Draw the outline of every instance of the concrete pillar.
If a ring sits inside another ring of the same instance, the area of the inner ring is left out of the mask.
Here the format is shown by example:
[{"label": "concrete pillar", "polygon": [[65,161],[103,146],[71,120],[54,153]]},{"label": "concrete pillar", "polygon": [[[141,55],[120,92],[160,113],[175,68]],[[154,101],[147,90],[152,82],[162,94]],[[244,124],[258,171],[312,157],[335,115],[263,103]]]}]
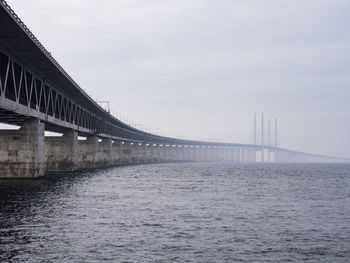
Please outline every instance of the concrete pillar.
[{"label": "concrete pillar", "polygon": [[43,176],[45,172],[45,157],[44,132],[45,128],[44,124],[35,121],[26,123],[18,130],[0,130],[0,178],[33,178]]},{"label": "concrete pillar", "polygon": [[158,162],[163,162],[164,160],[163,151],[164,153],[163,149],[163,145],[157,145],[156,148],[157,148]]},{"label": "concrete pillar", "polygon": [[181,149],[182,153],[182,159],[184,162],[187,161],[186,154],[186,150],[187,150],[185,146],[186,145],[182,145],[182,151]]},{"label": "concrete pillar", "polygon": [[126,148],[126,143],[122,141],[121,141],[119,142],[118,143],[120,148],[119,149],[119,163],[120,165],[124,165],[126,163],[125,152],[124,152]]},{"label": "concrete pillar", "polygon": [[63,134],[63,136],[55,136],[45,137],[45,151],[46,171],[72,171],[78,169],[78,133],[74,129]]},{"label": "concrete pillar", "polygon": [[177,145],[173,145],[172,148],[172,162],[177,162],[178,160],[177,156],[178,157]]},{"label": "concrete pillar", "polygon": [[144,162],[147,163],[151,163],[153,162],[152,157],[152,146],[149,144],[144,143],[144,149],[145,153]]},{"label": "concrete pillar", "polygon": [[121,154],[122,142],[118,141],[113,141],[112,144],[111,161],[112,165],[117,165],[121,164]]},{"label": "concrete pillar", "polygon": [[163,162],[167,162],[168,160],[168,153],[167,149],[168,147],[167,145],[163,145],[162,148],[162,158]]},{"label": "concrete pillar", "polygon": [[156,145],[154,149],[155,151],[155,156],[158,163],[161,162],[161,156],[162,152],[161,151],[161,147],[160,145]]},{"label": "concrete pillar", "polygon": [[241,161],[240,156],[240,147],[236,146],[238,147],[235,147],[235,160],[236,162],[240,162]]},{"label": "concrete pillar", "polygon": [[159,162],[165,162],[165,157],[166,159],[165,153],[166,155],[165,150],[165,145],[161,145],[157,146],[159,147]]},{"label": "concrete pillar", "polygon": [[98,140],[99,139],[95,136],[91,136],[93,137],[87,137],[87,139],[85,140],[79,140],[78,143],[78,168],[81,169],[85,169],[94,168],[96,167],[95,163],[97,160]]},{"label": "concrete pillar", "polygon": [[188,147],[185,145],[182,146],[183,157],[183,161],[187,162],[188,160]]},{"label": "concrete pillar", "polygon": [[169,155],[168,156],[168,161],[173,162],[174,162],[174,146],[172,145],[171,144],[168,148]]},{"label": "concrete pillar", "polygon": [[95,166],[98,167],[107,167],[112,165],[112,140],[107,138],[103,138],[99,143],[98,141],[98,148],[97,161],[95,162]]},{"label": "concrete pillar", "polygon": [[186,153],[186,161],[190,162],[192,160],[191,157],[191,153],[192,149],[191,146],[187,146],[186,151],[187,155]]},{"label": "concrete pillar", "polygon": [[124,142],[123,147],[122,153],[123,159],[123,164],[131,164],[132,162],[132,147],[133,145],[129,142]]},{"label": "concrete pillar", "polygon": [[211,155],[212,159],[212,161],[215,161],[213,162],[217,161],[217,154],[216,156],[217,151],[216,146],[212,146],[211,151],[212,151]]},{"label": "concrete pillar", "polygon": [[146,148],[147,162],[149,163],[153,163],[154,161],[154,153],[153,144],[148,144]]},{"label": "concrete pillar", "polygon": [[176,145],[176,160],[177,162],[181,162],[181,157],[180,146],[178,145]]},{"label": "concrete pillar", "polygon": [[147,147],[146,143],[143,143],[138,145],[138,163],[145,163],[147,162],[146,147]]},{"label": "concrete pillar", "polygon": [[168,162],[173,162],[173,146],[171,145],[170,144],[167,148],[168,155],[167,153],[168,159],[167,157]]},{"label": "concrete pillar", "polygon": [[213,146],[210,146],[209,150],[208,148],[209,152],[209,159],[210,161],[214,161],[214,151]]},{"label": "concrete pillar", "polygon": [[245,147],[241,147],[241,162],[247,162],[246,152],[246,148]]},{"label": "concrete pillar", "polygon": [[131,152],[131,163],[134,164],[138,163],[138,145],[139,147],[138,143],[132,142],[134,143],[131,143],[129,144]]},{"label": "concrete pillar", "polygon": [[200,152],[200,156],[199,161],[204,162],[205,160],[205,156],[206,150],[205,146],[200,146],[199,150]]},{"label": "concrete pillar", "polygon": [[230,162],[231,155],[230,150],[230,146],[226,146],[226,161],[229,162]]},{"label": "concrete pillar", "polygon": [[197,146],[193,146],[192,150],[193,154],[192,160],[195,162],[197,161],[197,156],[198,158],[197,154],[198,154],[197,150]]},{"label": "concrete pillar", "polygon": [[251,163],[252,161],[252,151],[251,147],[248,147],[247,150],[247,162]]}]

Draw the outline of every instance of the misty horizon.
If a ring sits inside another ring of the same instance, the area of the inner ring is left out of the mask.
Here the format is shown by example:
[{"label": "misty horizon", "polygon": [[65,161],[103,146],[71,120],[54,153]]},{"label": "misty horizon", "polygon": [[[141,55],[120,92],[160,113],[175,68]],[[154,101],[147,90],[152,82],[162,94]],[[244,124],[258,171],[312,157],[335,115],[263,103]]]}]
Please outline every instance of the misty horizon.
[{"label": "misty horizon", "polygon": [[52,3],[41,1],[7,1],[24,22],[74,80],[90,95],[96,100],[109,100],[116,117],[123,117],[148,127],[148,131],[162,131],[161,135],[188,139],[237,143],[253,143],[253,114],[264,112],[267,120],[277,118],[279,125],[279,146],[300,151],[345,157],[350,157],[350,107],[348,102],[349,94],[349,38],[345,26],[349,21],[347,15],[350,5],[347,1],[297,1],[281,3],[274,1],[264,1],[257,3],[218,1],[179,1],[175,3],[168,1],[151,1],[145,4],[141,1],[134,1],[129,3],[102,1],[97,4],[92,1],[63,1]]}]

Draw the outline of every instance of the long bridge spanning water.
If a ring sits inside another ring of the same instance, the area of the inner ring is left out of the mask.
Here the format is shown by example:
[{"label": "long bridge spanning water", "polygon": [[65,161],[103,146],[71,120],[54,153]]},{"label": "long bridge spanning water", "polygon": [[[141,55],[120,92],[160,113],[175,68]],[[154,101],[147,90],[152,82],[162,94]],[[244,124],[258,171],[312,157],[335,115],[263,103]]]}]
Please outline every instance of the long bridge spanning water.
[{"label": "long bridge spanning water", "polygon": [[[79,87],[30,31],[4,0],[0,1],[0,122],[20,126],[20,130],[0,130],[0,177],[29,178],[42,176],[47,171],[67,171],[127,164],[162,162],[209,161],[248,162],[257,162],[257,156],[267,156],[266,160],[276,162],[339,162],[348,160],[334,157],[311,154],[275,147],[250,144],[238,144],[185,140],[161,136],[143,131],[126,124],[113,116],[103,108]],[[45,131],[62,132],[63,136],[45,137]],[[86,140],[78,140],[78,136],[86,137]]]}]

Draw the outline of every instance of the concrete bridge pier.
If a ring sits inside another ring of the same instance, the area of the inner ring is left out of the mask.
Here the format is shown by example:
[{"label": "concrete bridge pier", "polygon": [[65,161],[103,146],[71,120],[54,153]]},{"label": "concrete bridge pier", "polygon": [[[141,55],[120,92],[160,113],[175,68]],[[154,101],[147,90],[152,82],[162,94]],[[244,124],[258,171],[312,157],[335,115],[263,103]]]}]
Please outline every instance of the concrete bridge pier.
[{"label": "concrete bridge pier", "polygon": [[169,154],[168,149],[168,145],[163,145],[162,151],[163,153],[162,152],[163,158],[163,162],[167,162],[168,160],[168,156]]},{"label": "concrete bridge pier", "polygon": [[220,154],[219,161],[224,162],[225,160],[225,147],[224,146],[220,146],[219,148],[220,150]]},{"label": "concrete bridge pier", "polygon": [[231,162],[232,160],[232,148],[230,145],[228,148],[228,161]]},{"label": "concrete bridge pier", "polygon": [[201,151],[201,161],[204,162],[206,161],[206,148],[208,147],[204,146],[202,146],[200,147]]},{"label": "concrete bridge pier", "polygon": [[112,140],[107,138],[103,138],[103,139],[98,141],[98,146],[97,151],[98,149],[97,159],[95,163],[95,167],[107,167],[112,165]]},{"label": "concrete bridge pier", "polygon": [[248,154],[247,147],[242,147],[242,154],[241,152],[242,156],[242,162],[248,162],[248,157],[247,152]]},{"label": "concrete bridge pier", "polygon": [[205,146],[205,161],[211,161],[210,156],[210,146]]},{"label": "concrete bridge pier", "polygon": [[211,146],[206,146],[205,161],[211,161],[212,160],[211,157]]},{"label": "concrete bridge pier", "polygon": [[212,161],[218,161],[219,160],[218,155],[218,146],[213,146],[212,149]]},{"label": "concrete bridge pier", "polygon": [[230,161],[230,147],[227,146],[225,147],[226,151],[225,161],[228,162]]},{"label": "concrete bridge pier", "polygon": [[98,137],[94,136],[90,136],[92,137],[87,137],[86,140],[79,140],[78,143],[78,168],[81,169],[86,169],[95,168],[96,166],[95,162],[97,161],[98,140]]},{"label": "concrete bridge pier", "polygon": [[256,148],[252,147],[250,149],[250,156],[251,162],[255,163],[256,161],[256,154],[255,149]]},{"label": "concrete bridge pier", "polygon": [[165,160],[165,156],[166,158],[165,153],[165,149],[164,151],[165,145],[160,144],[159,146],[158,144],[158,149],[159,155],[158,162],[164,162]]},{"label": "concrete bridge pier", "polygon": [[180,146],[182,147],[181,152],[181,157],[183,162],[185,162],[189,159],[186,158],[188,157],[187,154],[187,146],[185,145]]},{"label": "concrete bridge pier", "polygon": [[45,137],[45,154],[46,170],[47,172],[62,171],[75,171],[78,167],[78,133],[73,130],[64,133],[63,136],[49,136]]},{"label": "concrete bridge pier", "polygon": [[113,165],[117,165],[121,164],[121,157],[122,143],[119,141],[113,140],[115,141],[112,141],[111,159],[112,166]]},{"label": "concrete bridge pier", "polygon": [[240,147],[240,161],[242,162],[246,162],[246,156],[245,147]]},{"label": "concrete bridge pier", "polygon": [[19,130],[0,130],[0,178],[36,178],[44,175],[45,171],[45,151],[44,132],[45,128],[44,124],[37,121],[34,121],[23,124]]},{"label": "concrete bridge pier", "polygon": [[187,145],[183,145],[182,148],[183,146],[183,159],[185,162],[189,160],[189,149]]},{"label": "concrete bridge pier", "polygon": [[130,163],[134,164],[138,163],[138,143],[133,142],[129,144],[130,150],[131,150]]},{"label": "concrete bridge pier", "polygon": [[189,148],[189,160],[187,161],[194,161],[195,159],[195,150],[194,146],[190,145]]},{"label": "concrete bridge pier", "polygon": [[164,153],[164,162],[169,162],[170,160],[171,151],[170,150],[170,146],[168,145],[164,145],[163,151]]},{"label": "concrete bridge pier", "polygon": [[252,162],[251,149],[252,148],[248,147],[246,148],[247,162],[250,163]]},{"label": "concrete bridge pier", "polygon": [[145,143],[141,143],[143,144],[138,144],[138,163],[147,163],[147,144]]},{"label": "concrete bridge pier", "polygon": [[155,144],[154,146],[153,144],[153,156],[154,162],[158,163],[160,162],[161,154],[161,150],[160,145]]},{"label": "concrete bridge pier", "polygon": [[155,153],[154,146],[153,144],[149,144],[147,149],[147,153],[149,161],[152,163],[156,162],[155,161]]},{"label": "concrete bridge pier", "polygon": [[234,157],[233,150],[234,149],[231,145],[229,148],[229,162],[233,162],[234,161]]},{"label": "concrete bridge pier", "polygon": [[173,162],[177,162],[179,161],[178,150],[178,146],[176,145],[172,145],[172,160]]},{"label": "concrete bridge pier", "polygon": [[121,161],[122,159],[122,164],[130,164],[131,162],[131,152],[132,154],[131,145],[132,147],[131,143],[127,142],[123,141],[125,142],[122,142],[123,146],[122,144],[122,154]]},{"label": "concrete bridge pier", "polygon": [[144,146],[144,150],[145,154],[144,161],[146,163],[152,163],[153,161],[152,146],[150,144],[146,144],[145,142]]},{"label": "concrete bridge pier", "polygon": [[173,145],[169,145],[167,148],[168,156],[168,162],[174,162],[175,158],[174,146]]},{"label": "concrete bridge pier", "polygon": [[181,158],[180,145],[176,145],[176,159],[179,163],[180,162],[183,160]]},{"label": "concrete bridge pier", "polygon": [[238,146],[234,147],[234,162],[240,162],[240,150]]},{"label": "concrete bridge pier", "polygon": [[222,147],[222,161],[226,162],[227,160],[227,147],[223,146]]}]

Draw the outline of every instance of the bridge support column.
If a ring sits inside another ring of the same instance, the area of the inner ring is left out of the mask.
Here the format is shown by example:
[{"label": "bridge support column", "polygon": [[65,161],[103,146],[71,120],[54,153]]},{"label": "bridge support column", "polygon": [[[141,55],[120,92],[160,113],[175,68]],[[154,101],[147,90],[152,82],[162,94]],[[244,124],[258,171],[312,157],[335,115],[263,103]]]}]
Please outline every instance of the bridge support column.
[{"label": "bridge support column", "polygon": [[241,148],[239,147],[237,147],[235,148],[236,152],[236,160],[237,162],[241,162]]},{"label": "bridge support column", "polygon": [[227,145],[225,148],[225,153],[226,151],[225,156],[225,161],[228,162],[230,161],[230,155],[229,148]]},{"label": "bridge support column", "polygon": [[85,140],[79,140],[78,143],[78,168],[81,169],[85,169],[94,168],[96,167],[95,163],[97,160],[98,143],[98,139],[95,135],[91,137],[87,137],[87,139]]},{"label": "bridge support column", "polygon": [[241,150],[241,161],[243,162],[247,162],[247,148],[246,147],[242,147]]},{"label": "bridge support column", "polygon": [[160,163],[164,162],[164,147],[166,146],[162,145],[157,145],[156,148],[157,148],[158,162]]},{"label": "bridge support column", "polygon": [[57,171],[72,171],[78,169],[78,132],[72,130],[65,133],[61,136],[45,137],[45,149],[46,171],[50,172]]},{"label": "bridge support column", "polygon": [[181,162],[180,152],[180,148],[179,145],[176,145],[176,160],[177,162]]},{"label": "bridge support column", "polygon": [[43,176],[45,172],[44,139],[44,123],[34,122],[26,123],[18,130],[0,130],[0,178],[33,178]]},{"label": "bridge support column", "polygon": [[160,161],[162,162],[166,162],[167,160],[167,156],[166,147],[168,147],[164,144],[160,146]]},{"label": "bridge support column", "polygon": [[145,153],[144,162],[146,163],[150,163],[154,162],[152,160],[152,149],[150,144],[148,144],[144,143],[144,149]]},{"label": "bridge support column", "polygon": [[168,160],[168,147],[167,145],[163,145],[162,148],[162,156],[163,162],[167,162]]},{"label": "bridge support column", "polygon": [[146,143],[141,143],[143,144],[139,145],[138,150],[139,148],[138,157],[138,162],[141,163],[147,163],[148,159],[147,161],[147,147],[148,147]]},{"label": "bridge support column", "polygon": [[134,143],[136,142],[132,143],[129,144],[131,152],[131,163],[134,164],[138,163],[138,150],[139,146],[138,143]]},{"label": "bridge support column", "polygon": [[157,163],[158,161],[158,156],[159,156],[158,152],[158,148],[157,148],[158,146],[154,144],[150,144],[152,156],[152,162]]},{"label": "bridge support column", "polygon": [[199,161],[204,162],[205,160],[205,147],[204,146],[200,146],[199,148],[200,154]]},{"label": "bridge support column", "polygon": [[160,161],[160,146],[156,144],[154,144],[153,147],[153,160],[155,163],[159,163]]},{"label": "bridge support column", "polygon": [[210,161],[214,161],[214,150],[213,146],[210,146],[209,150],[208,148],[208,153],[209,159]]},{"label": "bridge support column", "polygon": [[98,157],[97,162],[95,162],[96,167],[107,167],[112,165],[112,140],[107,138],[103,138],[102,141],[98,142]]},{"label": "bridge support column", "polygon": [[178,161],[177,154],[178,153],[177,150],[177,145],[172,145],[172,162],[177,162]]},{"label": "bridge support column", "polygon": [[173,154],[173,148],[175,148],[171,145],[169,145],[167,149],[168,155],[168,161],[173,162],[174,161]]},{"label": "bridge support column", "polygon": [[121,164],[121,159],[122,143],[118,141],[113,141],[112,144],[112,148],[111,159],[112,165],[117,165]]},{"label": "bridge support column", "polygon": [[121,156],[122,164],[130,164],[131,162],[131,156],[132,152],[131,148],[133,146],[128,142],[123,142],[122,149],[122,154]]}]

